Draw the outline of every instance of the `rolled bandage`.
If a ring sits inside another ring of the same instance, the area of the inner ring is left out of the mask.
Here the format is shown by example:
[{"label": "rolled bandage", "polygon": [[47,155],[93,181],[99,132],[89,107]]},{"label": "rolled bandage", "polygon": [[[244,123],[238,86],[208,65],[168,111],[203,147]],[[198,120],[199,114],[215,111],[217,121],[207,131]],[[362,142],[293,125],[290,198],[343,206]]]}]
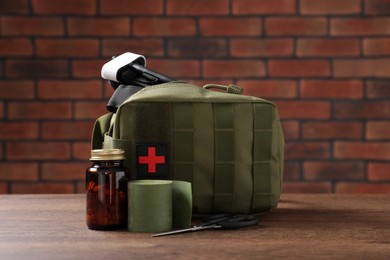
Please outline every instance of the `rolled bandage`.
[{"label": "rolled bandage", "polygon": [[191,224],[192,210],[192,190],[190,182],[182,181],[173,181],[172,187],[173,195],[173,227],[179,229],[189,228]]},{"label": "rolled bandage", "polygon": [[174,228],[187,228],[190,226],[192,211],[192,202],[191,183],[180,181],[156,180],[137,180],[128,183],[128,227],[129,231],[138,232],[163,232],[171,230]]},{"label": "rolled bandage", "polygon": [[128,182],[129,203],[128,207],[129,211],[128,218],[128,230],[136,232],[162,232],[171,230],[173,225],[172,194],[172,181],[154,180],[140,180],[136,181]]}]

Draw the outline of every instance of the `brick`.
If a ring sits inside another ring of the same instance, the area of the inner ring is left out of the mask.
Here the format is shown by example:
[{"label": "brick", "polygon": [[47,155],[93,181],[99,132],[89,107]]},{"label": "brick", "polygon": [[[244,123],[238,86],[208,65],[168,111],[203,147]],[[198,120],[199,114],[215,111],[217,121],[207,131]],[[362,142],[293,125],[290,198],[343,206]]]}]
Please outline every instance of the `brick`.
[{"label": "brick", "polygon": [[265,76],[265,65],[263,61],[259,60],[251,60],[207,60],[203,61],[203,76],[207,78],[238,78],[257,77],[261,77]]},{"label": "brick", "polygon": [[390,77],[390,59],[383,58],[381,59],[343,59],[333,61],[334,73],[334,77]]},{"label": "brick", "polygon": [[202,36],[258,36],[262,34],[262,23],[260,18],[241,18],[235,17],[233,18],[201,18],[199,24],[200,28],[200,32]]},{"label": "brick", "polygon": [[56,194],[73,193],[74,189],[74,188],[73,184],[69,183],[31,183],[27,184],[23,183],[13,183],[11,186],[11,193],[16,194]]},{"label": "brick", "polygon": [[182,39],[178,38],[179,39],[169,39],[167,51],[169,56],[177,58],[199,58],[206,57],[204,58],[225,57],[228,55],[228,45],[226,39],[217,39],[199,38],[201,39],[193,38],[186,38]]},{"label": "brick", "polygon": [[228,15],[230,11],[229,4],[230,6],[229,0],[215,0],[211,1],[207,0],[189,0],[185,1],[179,0],[167,0],[166,7],[166,11],[168,15],[183,15],[187,16],[192,15]]},{"label": "brick", "polygon": [[[4,103],[0,101],[0,118],[3,118],[4,116]],[[0,147],[1,149],[1,145]],[[1,152],[0,154],[1,155]],[[1,156],[0,157],[1,159]]]},{"label": "brick", "polygon": [[114,1],[108,0],[100,0],[100,13],[106,15],[146,15],[144,14],[152,15],[163,14],[163,0],[144,0],[140,1],[136,0],[118,0]]},{"label": "brick", "polygon": [[315,162],[307,161],[303,163],[304,178],[307,180],[363,180],[365,177],[365,166],[363,162],[347,162],[329,161],[325,161]]},{"label": "brick", "polygon": [[286,120],[282,121],[282,126],[285,140],[295,140],[299,138],[300,134],[300,126],[298,121],[293,120],[285,121]]},{"label": "brick", "polygon": [[0,162],[0,170],[1,168],[0,177],[0,181],[37,181],[39,177],[39,174],[38,169],[39,171],[38,163],[23,163],[17,162],[19,163],[3,162],[5,163]]},{"label": "brick", "polygon": [[342,102],[336,102],[334,105],[334,117],[340,119],[379,119],[390,118],[390,101],[346,101]]},{"label": "brick", "polygon": [[345,0],[341,1],[337,0],[300,0],[300,13],[305,15],[310,14],[360,14],[361,10],[361,0]]},{"label": "brick", "polygon": [[89,142],[74,142],[72,147],[72,151],[73,159],[85,161],[88,160],[91,156],[91,143]]},{"label": "brick", "polygon": [[80,194],[85,194],[86,190],[86,187],[85,180],[81,181],[76,182],[76,189],[75,193]]},{"label": "brick", "polygon": [[362,80],[302,80],[300,83],[300,96],[303,98],[318,98],[341,99],[359,99],[363,97],[364,93],[364,88]]},{"label": "brick", "polygon": [[95,79],[101,79],[101,70],[102,66],[110,59],[93,59],[91,60],[76,60],[72,61],[72,66],[71,64],[72,72],[72,76],[77,78],[90,79],[94,78]]},{"label": "brick", "polygon": [[374,183],[376,184],[370,183],[356,183],[352,182],[350,183],[346,182],[336,183],[336,193],[352,193],[356,194],[357,193],[362,194],[360,193],[381,194],[389,194],[390,192],[390,184],[380,184]]},{"label": "brick", "polygon": [[101,80],[39,80],[38,83],[38,97],[44,99],[97,99],[102,97],[102,84]]},{"label": "brick", "polygon": [[366,133],[366,138],[369,140],[375,140],[390,139],[390,121],[369,121],[367,122]]},{"label": "brick", "polygon": [[378,160],[390,160],[390,142],[345,142],[339,141],[341,142],[335,142],[334,147],[334,154],[335,158],[342,159],[355,159]]},{"label": "brick", "polygon": [[7,121],[5,122],[0,122],[0,140],[7,140],[14,139],[18,140],[23,139],[35,139],[38,137],[39,133],[38,123],[34,122],[15,122]]},{"label": "brick", "polygon": [[283,193],[332,193],[332,186],[330,182],[284,182],[282,186]]},{"label": "brick", "polygon": [[35,97],[35,92],[34,83],[33,81],[25,80],[0,80],[0,99],[31,99]]},{"label": "brick", "polygon": [[368,166],[368,180],[371,181],[390,181],[390,164],[388,163],[369,163]]},{"label": "brick", "polygon": [[312,139],[316,140],[323,139],[361,139],[363,136],[363,127],[362,123],[356,122],[305,122],[302,126],[302,134],[304,139]]},{"label": "brick", "polygon": [[35,14],[41,14],[69,14],[90,15],[96,13],[96,1],[92,0],[69,0],[65,1],[61,0],[32,0],[32,6]]},{"label": "brick", "polygon": [[168,60],[162,59],[148,59],[148,67],[154,70],[171,77],[176,78],[195,78],[200,76],[200,66],[199,61],[195,60],[178,60],[166,59]]},{"label": "brick", "polygon": [[244,89],[244,95],[257,96],[257,97],[273,99],[274,98],[297,98],[297,82],[292,80],[238,80],[236,84]]},{"label": "brick", "polygon": [[190,18],[159,18],[161,17],[153,18],[134,18],[133,25],[133,29],[134,35],[139,36],[194,36],[196,33],[196,24],[194,19]]},{"label": "brick", "polygon": [[327,32],[327,23],[325,18],[309,17],[269,17],[271,18],[266,18],[265,22],[266,34],[274,36],[278,35],[285,36],[289,35],[292,36],[318,35],[325,35]]},{"label": "brick", "polygon": [[104,80],[103,97],[106,98],[108,100],[110,99],[114,92],[114,90],[109,82],[106,80],[105,82]]},{"label": "brick", "polygon": [[95,18],[91,17],[86,18],[85,17],[81,18],[68,18],[67,23],[67,30],[70,36],[76,36],[130,36],[130,19],[126,17],[122,17],[118,18],[114,17],[110,18]]},{"label": "brick", "polygon": [[331,107],[329,102],[321,101],[277,101],[276,104],[278,108],[279,114],[282,119],[326,119],[330,118],[331,112]]},{"label": "brick", "polygon": [[99,41],[91,39],[36,39],[36,52],[38,56],[45,57],[95,57],[99,55]]},{"label": "brick", "polygon": [[43,122],[42,125],[42,131],[41,129],[42,138],[52,140],[66,140],[68,139],[72,141],[77,140],[90,140],[94,122],[92,119],[91,121],[83,122],[55,121],[57,122]]},{"label": "brick", "polygon": [[390,98],[390,80],[370,80],[368,81],[367,82],[367,97],[375,99],[378,98]]},{"label": "brick", "polygon": [[103,115],[109,112],[106,109],[107,102],[106,101],[102,102],[84,101],[79,101],[75,103],[75,118],[78,119],[90,119],[94,120]]},{"label": "brick", "polygon": [[388,0],[364,0],[364,13],[370,15],[390,15],[390,1]]},{"label": "brick", "polygon": [[72,114],[72,108],[70,102],[40,102],[10,102],[8,105],[8,118],[13,119],[66,119],[71,118]]},{"label": "brick", "polygon": [[25,35],[34,36],[32,35],[45,36],[58,36],[64,34],[64,26],[62,18],[50,17],[38,17],[8,16],[4,16],[0,18],[1,26],[2,24],[1,31],[2,35],[16,35],[18,36]]},{"label": "brick", "polygon": [[77,181],[75,180],[85,181],[85,174],[86,170],[90,165],[86,162],[75,163],[71,163],[65,162],[67,163],[43,163],[42,168],[42,180],[47,181]]},{"label": "brick", "polygon": [[7,183],[0,183],[0,194],[7,194],[8,192],[8,187]]},{"label": "brick", "polygon": [[2,14],[27,14],[29,11],[29,1],[27,0],[11,0],[13,1],[5,0],[0,0],[0,9]]},{"label": "brick", "polygon": [[58,59],[34,59],[17,59],[7,60],[5,64],[5,76],[12,78],[64,78],[69,76],[68,66],[68,62],[66,60]]},{"label": "brick", "polygon": [[296,13],[296,0],[264,0],[260,1],[254,0],[240,0],[238,1],[233,1],[233,13],[241,15],[254,14],[292,14]]},{"label": "brick", "polygon": [[103,39],[103,48],[102,46],[103,55],[108,57],[117,56],[130,50],[135,53],[141,53],[147,57],[160,57],[164,55],[164,42],[162,39],[144,38],[146,39],[140,38],[135,39]]},{"label": "brick", "polygon": [[293,55],[293,40],[288,38],[277,38],[275,39],[271,38],[266,39],[231,39],[230,44],[230,50],[231,56],[236,57],[284,57]]},{"label": "brick", "polygon": [[41,134],[44,139],[57,140],[68,140],[66,139],[73,140],[90,140],[93,127],[95,121],[83,122],[77,122],[62,121],[58,122],[43,122],[42,127]]},{"label": "brick", "polygon": [[284,163],[283,180],[285,181],[298,180],[301,178],[300,175],[300,163],[296,162],[287,161]]},{"label": "brick", "polygon": [[336,36],[348,36],[355,35],[353,36],[368,35],[372,35],[370,36],[379,35],[390,34],[390,18],[332,18],[330,24],[330,34]]},{"label": "brick", "polygon": [[268,70],[269,76],[274,77],[292,77],[296,78],[303,77],[318,77],[329,76],[331,72],[330,71],[330,66],[329,61],[322,59],[310,59],[306,60],[269,60],[268,65]]},{"label": "brick", "polygon": [[390,38],[366,38],[364,39],[363,40],[363,52],[365,56],[379,56],[390,55]]},{"label": "brick", "polygon": [[331,148],[329,143],[327,142],[287,142],[285,146],[285,158],[286,160],[293,159],[329,159],[330,157],[330,152]]},{"label": "brick", "polygon": [[358,39],[334,39],[322,38],[320,39],[316,38],[314,39],[298,39],[297,46],[297,55],[300,57],[343,57],[358,56],[360,53],[360,45]]},{"label": "brick", "polygon": [[33,54],[32,43],[30,39],[24,38],[3,38],[1,39],[0,40],[0,55],[6,57],[15,57],[19,56],[21,57],[26,56],[30,56]]},{"label": "brick", "polygon": [[8,142],[6,145],[6,156],[7,160],[52,160],[61,161],[69,159],[70,155],[70,145],[65,142]]}]

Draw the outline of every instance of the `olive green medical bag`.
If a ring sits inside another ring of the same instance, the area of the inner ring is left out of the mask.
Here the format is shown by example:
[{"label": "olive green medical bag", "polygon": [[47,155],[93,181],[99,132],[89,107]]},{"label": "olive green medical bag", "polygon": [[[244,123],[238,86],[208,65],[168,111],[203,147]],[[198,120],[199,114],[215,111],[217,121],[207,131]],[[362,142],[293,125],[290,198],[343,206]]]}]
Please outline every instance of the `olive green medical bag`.
[{"label": "olive green medical bag", "polygon": [[92,149],[119,148],[125,150],[126,159],[125,164],[130,168],[132,179],[170,179],[188,181],[192,183],[193,197],[193,213],[240,213],[245,214],[266,211],[277,206],[281,192],[284,152],[284,138],[277,110],[274,104],[261,98],[241,95],[236,86],[223,87],[227,92],[210,90],[208,85],[203,88],[185,82],[172,82],[145,88],[128,98],[118,109],[116,114],[106,114],[97,120],[94,127],[92,139]]}]

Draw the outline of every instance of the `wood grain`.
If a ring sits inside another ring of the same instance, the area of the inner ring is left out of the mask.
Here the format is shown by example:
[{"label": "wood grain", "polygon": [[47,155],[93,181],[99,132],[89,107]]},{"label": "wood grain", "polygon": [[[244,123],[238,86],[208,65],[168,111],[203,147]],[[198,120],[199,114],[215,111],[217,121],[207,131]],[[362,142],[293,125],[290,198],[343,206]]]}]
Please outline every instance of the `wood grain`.
[{"label": "wood grain", "polygon": [[154,238],[144,233],[131,233],[125,230],[112,232],[88,230],[85,223],[85,195],[0,195],[0,259],[148,259],[152,258],[163,259],[273,259],[280,257],[291,259],[300,259],[304,258],[315,259],[390,259],[390,195],[335,195],[331,194],[315,195],[299,195],[285,194],[282,198],[278,208],[270,212],[261,214],[259,225],[253,228],[238,230],[214,230],[189,233],[173,236]]}]

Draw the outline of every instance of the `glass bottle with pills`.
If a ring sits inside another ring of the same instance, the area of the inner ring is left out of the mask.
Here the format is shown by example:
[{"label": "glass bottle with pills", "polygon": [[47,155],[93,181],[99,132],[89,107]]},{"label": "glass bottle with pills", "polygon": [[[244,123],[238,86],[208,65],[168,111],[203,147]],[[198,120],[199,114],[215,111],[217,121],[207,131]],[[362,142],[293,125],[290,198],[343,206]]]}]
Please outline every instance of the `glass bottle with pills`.
[{"label": "glass bottle with pills", "polygon": [[87,219],[87,225],[89,229],[98,230],[110,230],[127,228],[127,183],[129,180],[129,171],[124,165],[124,151],[120,149],[101,149],[91,151],[91,158],[92,166],[86,170]]}]

